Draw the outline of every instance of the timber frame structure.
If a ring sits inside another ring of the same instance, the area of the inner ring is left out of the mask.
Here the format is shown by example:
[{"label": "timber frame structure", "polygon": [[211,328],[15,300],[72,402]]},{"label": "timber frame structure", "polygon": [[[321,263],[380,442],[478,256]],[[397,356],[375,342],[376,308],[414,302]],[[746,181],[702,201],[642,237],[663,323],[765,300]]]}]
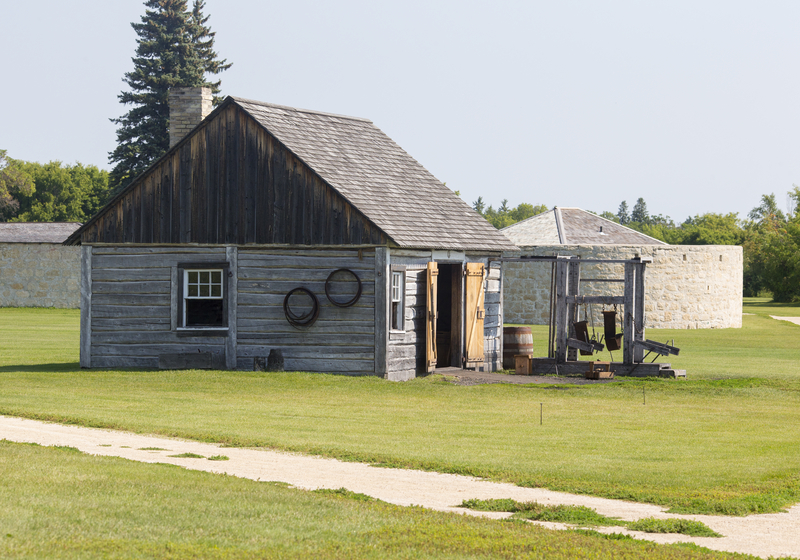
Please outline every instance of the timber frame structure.
[{"label": "timber frame structure", "polygon": [[[617,375],[643,377],[655,376],[664,377],[685,377],[685,371],[672,369],[669,363],[645,362],[645,358],[652,353],[659,355],[679,355],[679,349],[673,346],[645,339],[645,277],[647,264],[652,263],[652,259],[638,257],[631,259],[583,259],[573,256],[536,257],[502,257],[502,262],[551,263],[552,268],[551,291],[551,307],[548,342],[548,357],[531,359],[531,374],[553,373],[560,374],[585,373],[588,363],[577,359],[578,350],[589,352],[604,350],[604,345],[594,341],[579,339],[575,327],[580,306],[596,304],[623,308],[622,327],[623,331],[622,362],[612,362],[611,368]],[[588,264],[624,264],[624,278],[581,278],[581,263]],[[623,295],[581,295],[580,283],[623,283]]]}]

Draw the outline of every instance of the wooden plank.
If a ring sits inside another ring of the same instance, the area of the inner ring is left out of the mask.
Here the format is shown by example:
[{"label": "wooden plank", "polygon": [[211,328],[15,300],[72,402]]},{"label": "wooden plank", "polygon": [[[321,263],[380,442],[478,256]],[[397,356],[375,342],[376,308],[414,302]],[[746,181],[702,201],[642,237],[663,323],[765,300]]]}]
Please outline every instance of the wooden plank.
[{"label": "wooden plank", "polygon": [[486,312],[484,284],[485,276],[485,266],[481,263],[466,263],[465,298],[465,350],[467,366],[475,367],[485,361],[484,342],[484,325]]},{"label": "wooden plank", "polygon": [[588,304],[617,305],[624,305],[625,300],[624,296],[587,296],[580,295],[576,296],[568,296],[565,301],[569,304]]},{"label": "wooden plank", "polygon": [[374,334],[336,334],[305,332],[298,332],[275,332],[259,334],[260,333],[239,333],[239,341],[243,343],[247,340],[263,341],[262,343],[267,344],[267,342],[288,346],[374,346]]},{"label": "wooden plank", "polygon": [[379,247],[375,249],[374,268],[374,280],[372,288],[374,295],[373,301],[374,317],[374,373],[379,376],[386,376],[388,371],[387,360],[387,354],[389,323],[389,310],[388,283],[390,279],[388,262],[389,258],[388,247]]},{"label": "wooden plank", "polygon": [[204,253],[179,253],[142,255],[112,256],[96,256],[92,259],[96,262],[95,268],[169,268],[181,262],[203,263],[204,262],[221,262],[225,260],[225,254],[210,250]]},{"label": "wooden plank", "polygon": [[[318,322],[314,324],[314,333],[367,334],[374,334],[374,322],[370,320],[364,319],[360,321],[334,321]],[[244,333],[262,333],[279,332],[283,330],[288,331],[290,328],[284,317],[276,318],[242,318],[240,315],[237,319],[238,326],[237,331],[239,334]]]},{"label": "wooden plank", "polygon": [[141,369],[156,369],[158,366],[158,358],[154,357],[133,357],[111,356],[98,356],[93,359],[94,367],[108,369],[134,368]]},{"label": "wooden plank", "polygon": [[170,304],[169,308],[170,326],[171,330],[175,331],[179,327],[182,320],[183,310],[183,302],[179,301],[179,295],[180,287],[179,282],[184,281],[181,277],[180,272],[177,266],[171,266],[170,271],[171,286],[170,293]]},{"label": "wooden plank", "polygon": [[430,372],[434,371],[437,364],[437,358],[438,354],[436,342],[437,329],[438,291],[438,264],[430,261],[427,265],[426,290],[426,331],[425,335],[426,343],[426,371]]},{"label": "wooden plank", "polygon": [[[304,271],[298,273],[296,278],[287,279],[279,277],[291,276],[291,274],[281,274],[276,278],[261,280],[243,280],[239,282],[239,291],[243,293],[252,293],[256,294],[269,293],[284,294],[301,284],[313,290],[320,290],[324,298],[326,280],[330,271],[326,270],[318,272]],[[331,283],[330,288],[334,297],[346,300],[352,298],[357,293],[357,284],[355,280],[347,277],[337,275]],[[362,288],[361,297],[374,297],[375,289],[374,281],[371,277],[369,280],[362,279]]]},{"label": "wooden plank", "polygon": [[[572,258],[569,265],[568,295],[573,297],[579,295],[580,268],[580,264],[577,259]],[[567,339],[576,337],[575,332],[574,324],[577,320],[577,304],[569,302],[569,296],[566,301],[568,306],[567,315]],[[577,352],[575,348],[568,345],[567,356],[567,361],[573,361],[577,359]]]},{"label": "wooden plank", "polygon": [[236,368],[237,352],[237,329],[238,323],[237,319],[238,309],[238,253],[236,247],[227,247],[226,250],[229,267],[229,277],[226,283],[228,294],[228,327],[229,331],[226,340],[225,363],[226,369],[232,370]]},{"label": "wooden plank", "polygon": [[676,347],[654,341],[642,340],[638,340],[634,342],[638,349],[651,351],[661,355],[679,355],[680,349]]},{"label": "wooden plank", "polygon": [[567,356],[567,347],[566,343],[568,331],[567,330],[568,311],[566,298],[568,294],[568,271],[569,257],[559,257],[556,263],[556,326],[555,331],[556,347],[555,351],[556,357],[556,362],[561,363],[566,362]]},{"label": "wooden plank", "polygon": [[148,281],[126,282],[121,281],[115,282],[110,282],[92,281],[92,291],[95,295],[102,294],[168,294],[170,291],[170,281]]},{"label": "wooden plank", "polygon": [[153,331],[137,331],[135,327],[130,330],[117,329],[116,331],[93,331],[92,336],[92,344],[119,344],[123,345],[128,344],[132,345],[137,344],[196,344],[223,345],[225,336],[221,334],[216,336],[190,336],[191,331],[181,331],[173,332],[165,336],[164,333]]},{"label": "wooden plank", "polygon": [[162,306],[151,307],[138,305],[99,305],[93,302],[92,311],[92,319],[99,318],[144,318],[142,319],[163,317],[170,318],[170,307],[166,305]]},{"label": "wooden plank", "polygon": [[629,365],[634,363],[635,348],[634,311],[635,277],[635,272],[634,265],[630,263],[625,263],[625,280],[624,307],[623,326],[624,324],[623,351],[623,363]]},{"label": "wooden plank", "polygon": [[80,355],[79,362],[81,368],[92,368],[91,343],[92,321],[92,245],[81,245],[81,274],[80,297]]},{"label": "wooden plank", "polygon": [[93,271],[92,278],[93,282],[121,282],[144,281],[170,281],[170,267],[163,267],[161,268],[117,268],[113,269],[101,268],[97,268]]},{"label": "wooden plank", "polygon": [[[635,289],[634,298],[634,327],[635,342],[645,341],[645,281],[646,263],[633,264]],[[642,362],[644,355],[644,348],[635,343],[634,348],[634,355],[633,360],[636,362]]]},{"label": "wooden plank", "polygon": [[149,294],[95,294],[93,297],[93,305],[112,305],[117,306],[121,305],[142,306],[167,306],[171,303],[169,294],[161,294],[157,295]]}]

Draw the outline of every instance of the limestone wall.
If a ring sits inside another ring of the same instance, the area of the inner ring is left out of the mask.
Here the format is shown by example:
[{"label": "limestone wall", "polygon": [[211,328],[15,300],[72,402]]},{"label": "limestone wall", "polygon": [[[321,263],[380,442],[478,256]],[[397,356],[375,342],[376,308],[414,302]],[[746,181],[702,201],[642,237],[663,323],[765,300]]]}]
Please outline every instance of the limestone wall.
[{"label": "limestone wall", "polygon": [[[645,324],[646,328],[739,328],[742,324],[742,305],[743,273],[742,248],[738,246],[703,246],[657,245],[635,246],[608,245],[604,246],[559,245],[553,246],[523,247],[521,253],[508,253],[504,256],[536,255],[540,256],[567,255],[604,259],[629,259],[637,256],[652,257],[653,263],[647,266]],[[505,323],[547,324],[549,314],[551,263],[520,263],[508,262],[504,264],[503,285]],[[587,265],[581,265],[581,278],[623,278],[623,265]],[[581,282],[580,290],[585,295],[622,295],[623,284]],[[594,309],[595,325],[600,328],[599,309]],[[584,310],[580,309],[579,316],[583,320]]]},{"label": "limestone wall", "polygon": [[0,243],[0,307],[41,307],[78,308],[80,303],[80,247],[65,246],[49,243]]}]

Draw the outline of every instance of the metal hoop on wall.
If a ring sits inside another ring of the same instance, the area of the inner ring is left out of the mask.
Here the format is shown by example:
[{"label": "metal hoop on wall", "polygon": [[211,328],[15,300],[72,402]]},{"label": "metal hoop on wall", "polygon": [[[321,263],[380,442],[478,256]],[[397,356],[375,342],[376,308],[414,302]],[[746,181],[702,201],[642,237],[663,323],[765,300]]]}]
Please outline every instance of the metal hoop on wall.
[{"label": "metal hoop on wall", "polygon": [[[349,307],[355,304],[361,297],[363,288],[361,280],[356,273],[349,269],[345,268],[341,268],[331,272],[326,281],[325,286],[325,292],[328,300],[334,305],[342,308]],[[336,301],[331,295],[330,286],[333,276],[340,272],[345,272],[350,274],[356,279],[358,286],[357,291],[354,297],[347,301],[343,302]]]},{"label": "metal hoop on wall", "polygon": [[[283,307],[287,321],[293,326],[297,328],[308,327],[314,324],[319,315],[319,302],[316,296],[311,291],[304,287],[293,288],[284,298]],[[289,301],[292,295],[299,293],[308,295],[312,301],[312,307],[309,312],[299,315],[294,313],[289,306]]]}]

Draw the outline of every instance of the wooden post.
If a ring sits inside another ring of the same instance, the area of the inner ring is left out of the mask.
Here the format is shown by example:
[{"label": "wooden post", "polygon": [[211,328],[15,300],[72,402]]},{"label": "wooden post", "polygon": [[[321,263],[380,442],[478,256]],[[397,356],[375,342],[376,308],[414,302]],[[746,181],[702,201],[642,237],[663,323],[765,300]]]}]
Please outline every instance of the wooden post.
[{"label": "wooden post", "polygon": [[91,325],[92,289],[92,245],[81,245],[81,276],[80,299],[80,367],[85,368],[91,368],[91,341],[92,329]]},{"label": "wooden post", "polygon": [[[578,257],[573,257],[569,264],[569,275],[567,293],[571,296],[575,296],[579,295],[580,270],[580,262]],[[567,313],[567,338],[575,338],[574,323],[577,319],[577,315],[578,305],[574,303],[569,303]],[[567,355],[567,361],[574,361],[578,359],[576,349],[568,346]]]},{"label": "wooden post", "polygon": [[566,362],[567,356],[567,340],[568,336],[567,323],[567,314],[568,312],[566,300],[568,289],[568,266],[570,257],[566,256],[558,256],[556,263],[556,330],[555,338],[556,342],[555,355],[557,364]]},{"label": "wooden post", "polygon": [[235,370],[237,367],[237,339],[238,335],[237,324],[238,300],[238,248],[234,246],[228,246],[226,249],[226,259],[229,264],[227,284],[228,286],[228,334],[225,346],[225,367],[229,370]]},{"label": "wooden post", "polygon": [[624,282],[623,327],[624,331],[623,344],[623,364],[630,365],[634,363],[635,341],[635,330],[634,323],[635,303],[636,279],[635,268],[637,265],[631,262],[625,262]]},{"label": "wooden post", "polygon": [[[646,262],[641,262],[634,265],[635,271],[634,321],[634,340],[639,341],[645,341],[645,280]],[[644,352],[644,348],[640,346],[636,345],[634,349],[634,355],[633,360],[638,363],[643,362]]]},{"label": "wooden post", "polygon": [[374,325],[374,373],[385,378],[388,374],[387,354],[388,338],[388,312],[389,308],[388,285],[390,278],[388,274],[389,256],[387,247],[376,247],[375,251],[374,276],[375,287],[374,310],[375,314]]}]

